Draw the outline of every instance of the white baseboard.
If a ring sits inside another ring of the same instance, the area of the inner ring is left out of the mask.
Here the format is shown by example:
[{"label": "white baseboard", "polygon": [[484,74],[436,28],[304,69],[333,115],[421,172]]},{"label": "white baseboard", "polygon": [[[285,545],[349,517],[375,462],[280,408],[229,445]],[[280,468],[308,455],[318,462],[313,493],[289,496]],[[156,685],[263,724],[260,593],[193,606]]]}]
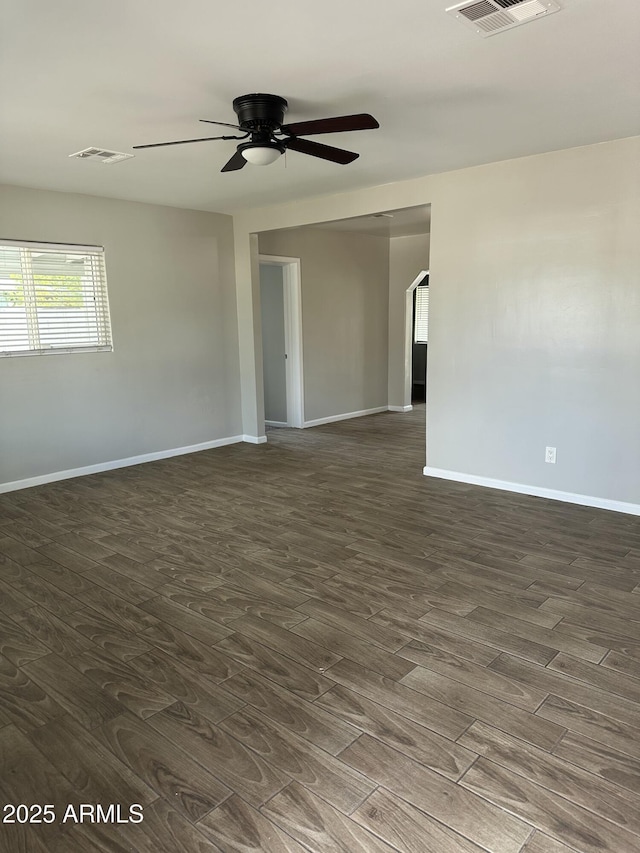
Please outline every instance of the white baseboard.
[{"label": "white baseboard", "polygon": [[265,420],[265,425],[268,426],[280,428],[285,428],[289,425],[285,422],[269,420]]},{"label": "white baseboard", "polygon": [[388,410],[388,406],[382,406],[369,409],[356,411],[307,421],[303,423],[304,428],[311,427],[364,416],[384,412]]},{"label": "white baseboard", "polygon": [[530,485],[521,484],[436,468],[425,465],[423,475],[508,491],[597,508],[634,515],[640,515],[640,505],[626,502],[590,496]]},{"label": "white baseboard", "polygon": [[257,444],[267,443],[267,436],[256,436],[244,435],[240,437],[240,440],[248,443]]},{"label": "white baseboard", "polygon": [[101,463],[93,465],[59,471],[11,482],[0,483],[0,494],[58,481],[107,471],[164,459],[175,456],[188,454],[232,444],[242,442],[245,437],[238,435],[204,442],[189,446],[179,447]]},{"label": "white baseboard", "polygon": [[412,411],[413,407],[412,405],[404,406],[392,406],[388,406],[388,410],[392,412],[399,412],[403,413]]}]

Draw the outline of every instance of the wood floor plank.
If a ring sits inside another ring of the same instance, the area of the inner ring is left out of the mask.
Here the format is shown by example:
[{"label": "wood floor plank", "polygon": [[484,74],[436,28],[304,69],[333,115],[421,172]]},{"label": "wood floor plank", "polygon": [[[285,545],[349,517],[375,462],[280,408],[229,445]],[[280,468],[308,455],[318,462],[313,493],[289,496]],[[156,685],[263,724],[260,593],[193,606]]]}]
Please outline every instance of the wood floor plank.
[{"label": "wood floor plank", "polygon": [[306,849],[260,812],[246,803],[238,795],[234,795],[216,808],[198,822],[197,827],[215,842],[221,851],[228,853],[290,853],[305,853]]},{"label": "wood floor plank", "polygon": [[27,732],[31,742],[66,779],[75,792],[81,795],[83,802],[108,803],[115,802],[149,804],[159,795],[120,761],[91,734],[69,716],[64,716]]},{"label": "wood floor plank", "polygon": [[555,631],[594,645],[621,653],[634,659],[640,661],[640,641],[618,633],[610,633],[591,626],[581,626],[563,619],[554,629]]},{"label": "wood floor plank", "polygon": [[218,648],[213,648],[165,623],[141,631],[140,636],[150,644],[165,652],[180,662],[195,669],[200,673],[208,676],[217,682],[221,682],[242,669],[230,656],[222,653]]},{"label": "wood floor plank", "polygon": [[225,627],[198,613],[194,612],[178,603],[160,595],[140,604],[141,609],[165,623],[173,626],[183,632],[208,645],[212,645],[232,633],[234,629]]},{"label": "wood floor plank", "polygon": [[326,603],[344,609],[348,612],[366,619],[381,609],[379,597],[372,594],[370,597],[339,590],[332,587],[321,579],[306,574],[295,574],[282,582],[281,585],[299,592],[310,598],[317,598]]},{"label": "wood floor plank", "polygon": [[74,657],[95,646],[91,641],[45,608],[38,606],[14,615],[14,620],[30,635],[48,649],[47,653],[52,651],[64,658]]},{"label": "wood floor plank", "polygon": [[410,672],[414,668],[412,663],[379,647],[368,643],[355,637],[351,634],[312,618],[308,618],[300,624],[293,627],[291,632],[341,656],[368,667],[393,680],[398,680]]},{"label": "wood floor plank", "polygon": [[142,678],[152,682],[160,688],[163,693],[169,694],[192,708],[212,722],[217,722],[243,707],[245,702],[239,699],[229,690],[230,680],[224,681],[224,689],[209,677],[185,665],[159,649],[154,649],[149,652],[131,659],[128,666]]},{"label": "wood floor plank", "polygon": [[[289,628],[303,620],[305,616],[291,607],[265,599],[259,592],[250,593],[224,583],[207,593],[206,597],[211,607],[216,609],[221,608],[228,617],[216,619],[215,613],[200,611],[196,605],[187,605],[206,616],[225,624],[233,618],[239,618],[243,613],[257,617],[273,623],[283,628]],[[186,602],[168,595],[183,604]],[[236,613],[233,617],[230,612]]]},{"label": "wood floor plank", "polygon": [[490,647],[447,632],[426,624],[425,622],[405,616],[391,609],[383,609],[370,620],[372,623],[379,624],[392,628],[404,634],[407,638],[411,638],[408,644],[399,650],[396,654],[416,663],[422,663],[423,653],[430,654],[433,647],[442,651],[471,661],[484,667],[498,656],[499,651]]},{"label": "wood floor plank", "polygon": [[[533,714],[481,691],[458,682],[453,679],[417,666],[409,675],[402,679],[402,683],[427,696],[457,710],[463,710],[468,715],[494,725],[518,738],[546,749],[551,749],[565,732],[563,727],[540,719]],[[511,687],[506,681],[498,687],[489,683],[488,688],[499,689],[506,695]],[[515,683],[511,689],[518,692],[518,688]]]},{"label": "wood floor plank", "polygon": [[[548,669],[563,674],[592,686],[620,697],[634,703],[640,703],[640,679],[629,677],[601,666],[594,665],[577,659],[567,654],[559,653],[548,665]],[[640,704],[637,712],[640,714]]]},{"label": "wood floor plank", "polygon": [[568,608],[570,612],[576,611],[581,612],[580,608],[587,608],[591,610],[598,616],[612,616],[637,621],[638,614],[629,595],[622,591],[614,589],[607,590],[603,585],[585,583],[577,591],[558,588],[554,585],[537,581],[528,589],[546,594],[547,598],[542,609],[565,616],[564,611]]},{"label": "wood floor plank", "polygon": [[74,532],[68,532],[56,537],[56,542],[63,546],[95,561],[111,556],[114,552],[99,541],[86,538]]},{"label": "wood floor plank", "polygon": [[433,609],[426,614],[422,621],[427,625],[442,629],[470,640],[475,640],[498,650],[520,656],[524,659],[545,665],[555,655],[556,650],[545,645],[530,641],[511,633],[505,632],[481,625],[464,618]]},{"label": "wood floor plank", "polygon": [[[52,836],[21,828],[9,838],[9,853],[258,853],[336,853],[596,853],[624,853],[630,837],[639,840],[640,738],[640,521],[632,516],[422,476],[425,406],[404,414],[384,413],[301,430],[273,429],[265,446],[234,445],[0,495],[0,738],[7,746],[8,772],[0,771],[0,791],[46,801],[54,778],[68,800],[143,799],[146,819],[139,825],[67,825]],[[464,786],[475,779],[484,789],[476,794]]]},{"label": "wood floor plank", "polygon": [[59,841],[64,837],[67,826],[61,822],[68,804],[77,807],[80,797],[51,763],[27,738],[23,733],[13,726],[6,726],[0,730],[0,801],[14,805],[53,804],[57,820],[47,824],[13,824],[3,823],[0,829],[0,838],[7,853],[23,850],[28,853],[38,849],[36,845],[41,844],[48,852],[51,841]]},{"label": "wood floor plank", "polygon": [[34,606],[34,601],[23,594],[0,578],[0,613],[10,616],[30,608]]},{"label": "wood floor plank", "polygon": [[[340,575],[335,575],[323,582],[336,594],[345,594],[358,597],[369,606],[378,610],[382,609],[379,604],[386,604],[401,612],[417,618],[425,614],[430,609],[431,605],[423,605],[412,601],[398,592],[393,594],[385,593],[369,584],[372,576],[371,571],[367,575],[358,573],[362,567],[358,566],[356,571],[347,574],[344,566]],[[326,603],[332,604],[330,599],[320,599]]]},{"label": "wood floor plank", "polygon": [[531,781],[640,836],[640,801],[639,797],[582,769],[571,766],[561,758],[520,742],[500,731],[477,721],[457,741],[494,763]]},{"label": "wood floor plank", "polygon": [[117,590],[118,595],[131,604],[137,605],[148,600],[154,596],[153,589],[117,571],[109,566],[101,564],[95,566],[90,572],[86,572],[83,577],[89,580],[95,585],[102,587],[107,590]]},{"label": "wood floor plank", "polygon": [[40,558],[38,562],[33,562],[29,564],[29,571],[33,574],[47,581],[52,585],[70,595],[76,595],[83,592],[87,592],[95,588],[95,585],[82,575],[40,554]]},{"label": "wood floor plank", "polygon": [[[3,533],[32,548],[36,548],[49,543],[53,537],[52,535],[44,535],[28,523],[21,521],[2,522],[1,528]],[[61,535],[64,531],[62,529],[54,528],[49,530],[49,534]]]},{"label": "wood floor plank", "polygon": [[424,853],[430,851],[441,853],[481,853],[484,849],[454,832],[404,800],[383,788],[378,788],[350,817],[403,853]]},{"label": "wood floor plank", "polygon": [[[144,809],[144,820],[134,825],[120,826],[115,824],[98,826],[81,825],[75,828],[81,840],[78,853],[93,853],[94,848],[99,853],[176,853],[181,850],[190,853],[220,853],[220,849],[202,833],[171,804],[159,798]],[[61,850],[54,853],[68,853]]]},{"label": "wood floor plank", "polygon": [[[420,607],[424,613],[434,607],[462,616],[470,612],[476,604],[454,596],[441,591],[441,580],[435,585],[436,589],[429,589],[429,584],[423,580],[418,579],[411,583],[405,583],[380,575],[376,575],[360,581],[361,587],[368,590],[372,596],[384,595],[385,600],[398,610],[407,602],[413,606]],[[344,575],[338,575],[335,580],[345,582]],[[332,578],[327,584],[335,583]]]},{"label": "wood floor plank", "polygon": [[156,559],[145,564],[146,569],[158,572],[163,578],[163,583],[170,579],[203,592],[208,592],[223,584],[223,575],[213,574],[208,571],[174,563],[165,559]]},{"label": "wood floor plank", "polygon": [[[547,692],[511,679],[484,667],[434,648],[429,655],[423,648],[421,664],[412,671],[423,677],[426,670],[465,685],[473,690],[478,690],[506,703],[531,712],[535,711],[547,696]],[[407,683],[408,674],[402,683]]]},{"label": "wood floor plank", "polygon": [[536,830],[530,840],[523,849],[522,853],[574,853],[575,848],[571,848],[564,844]]},{"label": "wood floor plank", "polygon": [[333,713],[328,713],[324,704],[318,701],[314,703],[304,700],[256,673],[245,670],[224,682],[225,689],[266,716],[331,754],[335,755],[356,739],[361,733],[358,728]]},{"label": "wood floor plank", "polygon": [[557,696],[551,695],[545,701],[540,708],[536,711],[536,715],[555,722],[578,734],[582,734],[634,758],[640,758],[640,727],[630,726],[604,714]]},{"label": "wood floor plank", "polygon": [[354,810],[376,787],[367,779],[334,757],[254,709],[246,708],[220,722],[220,727],[261,757],[271,766],[304,785],[306,789],[315,793],[347,815]]},{"label": "wood floor plank", "polygon": [[[286,542],[283,535],[279,548],[267,548],[251,554],[251,563],[255,566],[260,566],[264,570],[265,576],[282,583],[295,573],[306,574],[318,578],[328,578],[336,572],[333,566],[319,559],[317,551],[313,554],[312,549],[307,546],[304,550]],[[316,536],[321,532],[316,528]],[[265,539],[265,543],[269,540]]]},{"label": "wood floor plank", "polygon": [[453,780],[457,780],[474,761],[477,754],[460,747],[445,738],[405,717],[342,686],[338,685],[317,699],[314,704],[326,709],[341,719],[351,724],[355,733],[365,732],[419,762],[423,765]]},{"label": "wood floor plank", "polygon": [[583,768],[603,778],[640,795],[640,758],[630,756],[626,752],[617,750],[599,741],[577,733],[568,731],[552,752],[566,761]]},{"label": "wood floor plank", "polygon": [[[155,568],[151,562],[141,563],[128,555],[123,553],[114,553],[113,555],[103,558],[100,562],[105,566],[111,569],[121,575],[152,589],[156,589],[166,583],[167,577],[161,573],[159,569]],[[138,546],[131,546],[135,548]]]},{"label": "wood floor plank", "polygon": [[295,629],[290,632],[271,623],[253,616],[244,616],[228,624],[238,633],[263,644],[274,650],[284,654],[304,665],[319,672],[323,672],[329,667],[340,660],[340,655],[334,654],[316,642],[304,638],[304,635],[298,634],[299,639],[292,643],[291,635]]},{"label": "wood floor plank", "polygon": [[[146,563],[158,557],[157,553],[149,549],[143,548],[127,541],[125,537],[115,534],[108,533],[100,538],[100,543],[111,551],[128,558],[139,563]],[[105,562],[112,557],[112,553],[108,557],[96,558]]]},{"label": "wood floor plank", "polygon": [[96,649],[85,652],[70,660],[71,665],[90,680],[100,689],[137,716],[143,719],[174,703],[177,699],[138,671],[124,662],[115,660],[100,650]]},{"label": "wood floor plank", "polygon": [[77,573],[89,572],[96,567],[96,562],[89,558],[56,542],[53,542],[39,548],[36,553],[36,557],[32,562],[39,563],[43,556]]},{"label": "wood floor plank", "polygon": [[604,714],[629,725],[637,725],[640,721],[640,705],[595,686],[571,678],[567,678],[553,672],[547,667],[541,667],[508,655],[502,655],[489,665],[489,669],[500,673],[515,681],[563,698]]},{"label": "wood floor plank", "polygon": [[451,739],[456,739],[473,721],[473,717],[435,700],[431,699],[401,683],[393,681],[344,658],[327,672],[328,678],[385,707],[397,712],[411,720]]},{"label": "wood floor plank", "polygon": [[105,721],[123,712],[123,706],[81,674],[62,658],[52,653],[47,656],[31,662],[22,668],[25,673],[36,682],[62,707],[75,719],[90,730]]},{"label": "wood floor plank", "polygon": [[211,768],[217,778],[255,807],[260,806],[289,783],[291,778],[266,762],[260,756],[182,703],[177,703],[170,708],[150,717],[146,723],[166,739],[176,744],[181,750],[197,757],[198,762]]},{"label": "wood floor plank", "polygon": [[255,575],[251,575],[242,571],[237,570],[224,573],[224,586],[237,591],[242,594],[247,592],[259,596],[263,599],[290,608],[295,608],[302,603],[307,600],[308,596]]},{"label": "wood floor plank", "polygon": [[140,637],[132,633],[122,630],[118,624],[102,614],[89,608],[83,608],[65,616],[63,621],[77,633],[82,635],[115,659],[126,661],[149,650],[153,647]]},{"label": "wood floor plank", "polygon": [[[530,594],[526,591],[520,594],[511,592],[506,589],[502,595],[497,595],[493,592],[487,592],[459,583],[449,582],[439,589],[444,594],[456,597],[474,606],[484,606],[497,612],[501,612],[527,622],[551,629],[559,622],[562,616],[553,612],[549,612],[543,609],[545,599],[544,595],[528,598]],[[537,604],[541,604],[538,610]]]},{"label": "wood floor plank", "polygon": [[262,809],[262,814],[272,820],[314,853],[354,853],[354,851],[367,851],[367,853],[395,853],[394,849],[363,827],[297,783],[293,783],[271,799]]},{"label": "wood floor plank", "polygon": [[471,621],[515,635],[547,647],[570,654],[578,658],[596,663],[600,662],[606,653],[607,649],[566,635],[559,631],[541,627],[483,607],[478,607],[466,617]]},{"label": "wood floor plank", "polygon": [[378,625],[373,625],[369,621],[356,616],[345,611],[314,599],[311,599],[296,608],[301,612],[319,621],[347,632],[360,639],[373,644],[391,652],[395,652],[406,644],[407,640],[402,634]]},{"label": "wood floor plank", "polygon": [[12,588],[17,591],[19,595],[24,596],[31,601],[33,605],[39,605],[53,613],[59,615],[72,612],[81,606],[79,601],[61,590],[41,577],[21,567],[19,576],[10,578],[9,582]]},{"label": "wood floor plank", "polygon": [[252,669],[304,699],[312,700],[333,686],[333,681],[281,654],[241,634],[235,634],[217,644],[216,648],[233,658],[239,664]]},{"label": "wood floor plank", "polygon": [[31,679],[23,668],[19,669],[10,661],[0,654],[0,721],[4,726],[11,721],[18,729],[27,730],[34,726],[39,726],[64,714],[64,710],[40,684]]},{"label": "wood floor plank", "polygon": [[544,833],[585,853],[634,853],[638,848],[638,837],[589,811],[549,792],[544,788],[484,758],[480,757],[460,781],[461,785],[525,820]]},{"label": "wood floor plank", "polygon": [[[157,593],[167,599],[219,624],[224,625],[230,621],[244,615],[245,610],[224,601],[220,601],[213,597],[212,590],[206,592],[200,592],[178,581],[169,581],[156,589]],[[296,624],[302,617],[293,610],[291,611],[297,618],[292,624]],[[218,586],[217,590],[225,590],[224,586]],[[256,597],[255,602],[260,601]]]},{"label": "wood floor plank", "polygon": [[640,660],[636,660],[618,652],[610,651],[602,661],[602,666],[633,677],[640,680]]},{"label": "wood floor plank", "polygon": [[21,624],[17,619],[21,614],[14,614],[16,619],[11,619],[0,614],[0,654],[17,666],[47,654],[52,651]]},{"label": "wood floor plank", "polygon": [[[360,739],[346,749],[341,755],[344,761],[399,797],[407,801],[467,839],[494,853],[518,853],[531,832],[531,826],[496,807],[483,798],[470,792],[367,735],[363,735]],[[467,778],[473,767],[462,778]]]},{"label": "wood floor plank", "polygon": [[[614,616],[604,612],[600,612],[597,608],[586,606],[583,602],[562,600],[550,596],[540,609],[563,618],[565,623],[612,633],[631,638],[637,641],[640,640],[640,622],[627,618]],[[636,609],[628,608],[628,612],[632,615],[638,615]]]},{"label": "wood floor plank", "polygon": [[163,797],[181,813],[192,820],[197,820],[226,799],[232,793],[215,775],[179,748],[179,744],[172,739],[161,736],[156,730],[129,714],[124,714],[107,722],[93,732],[93,736],[157,795]]},{"label": "wood floor plank", "polygon": [[158,620],[154,617],[110,591],[97,586],[95,589],[89,592],[79,594],[78,598],[81,602],[81,606],[85,605],[116,623],[122,630],[133,633],[141,632],[147,628],[158,624]]},{"label": "wood floor plank", "polygon": [[[30,563],[38,562],[40,558],[40,551],[26,545],[13,537],[2,534],[0,534],[0,554],[10,558],[24,567],[28,567]],[[49,547],[48,545],[42,547]]]}]

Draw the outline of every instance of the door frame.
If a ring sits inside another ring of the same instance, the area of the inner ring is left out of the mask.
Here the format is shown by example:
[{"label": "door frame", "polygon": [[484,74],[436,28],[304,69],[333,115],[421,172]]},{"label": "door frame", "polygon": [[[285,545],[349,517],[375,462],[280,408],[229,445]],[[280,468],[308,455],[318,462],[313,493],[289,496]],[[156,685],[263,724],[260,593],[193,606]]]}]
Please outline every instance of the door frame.
[{"label": "door frame", "polygon": [[304,388],[302,332],[301,262],[299,258],[259,254],[259,264],[278,266],[282,268],[283,279],[284,321],[286,364],[285,368],[286,382],[287,427],[304,428]]},{"label": "door frame", "polygon": [[[412,358],[413,336],[414,331],[413,326],[413,314],[414,292],[425,276],[429,274],[429,269],[422,269],[405,292],[405,340],[404,344],[405,350],[405,375],[403,401],[403,411],[412,411]],[[425,401],[426,399],[426,384],[425,386]]]}]

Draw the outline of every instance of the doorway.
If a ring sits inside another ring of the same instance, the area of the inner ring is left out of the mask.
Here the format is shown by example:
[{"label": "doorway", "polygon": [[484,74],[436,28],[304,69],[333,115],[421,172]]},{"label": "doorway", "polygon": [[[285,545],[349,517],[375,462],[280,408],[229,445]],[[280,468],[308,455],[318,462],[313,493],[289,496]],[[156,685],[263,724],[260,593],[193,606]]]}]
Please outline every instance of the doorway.
[{"label": "doorway", "polygon": [[302,428],[304,424],[302,352],[302,337],[300,260],[295,258],[259,255],[263,369],[265,425],[272,427],[291,427]]},{"label": "doorway", "polygon": [[426,375],[428,340],[429,274],[429,270],[421,270],[407,290],[405,296],[405,368],[404,411],[410,411],[413,403],[426,403]]}]

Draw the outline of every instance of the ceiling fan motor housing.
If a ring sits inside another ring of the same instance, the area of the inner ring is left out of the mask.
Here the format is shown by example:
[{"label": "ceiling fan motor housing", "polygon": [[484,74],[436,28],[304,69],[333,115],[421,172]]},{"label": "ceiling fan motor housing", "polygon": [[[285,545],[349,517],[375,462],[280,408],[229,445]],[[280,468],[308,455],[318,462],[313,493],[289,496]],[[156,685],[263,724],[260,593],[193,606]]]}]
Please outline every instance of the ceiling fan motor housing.
[{"label": "ceiling fan motor housing", "polygon": [[284,120],[284,116],[288,107],[287,101],[279,96],[259,93],[241,96],[233,99],[233,108],[238,117],[240,127],[249,131],[266,131],[270,133],[280,128]]}]

